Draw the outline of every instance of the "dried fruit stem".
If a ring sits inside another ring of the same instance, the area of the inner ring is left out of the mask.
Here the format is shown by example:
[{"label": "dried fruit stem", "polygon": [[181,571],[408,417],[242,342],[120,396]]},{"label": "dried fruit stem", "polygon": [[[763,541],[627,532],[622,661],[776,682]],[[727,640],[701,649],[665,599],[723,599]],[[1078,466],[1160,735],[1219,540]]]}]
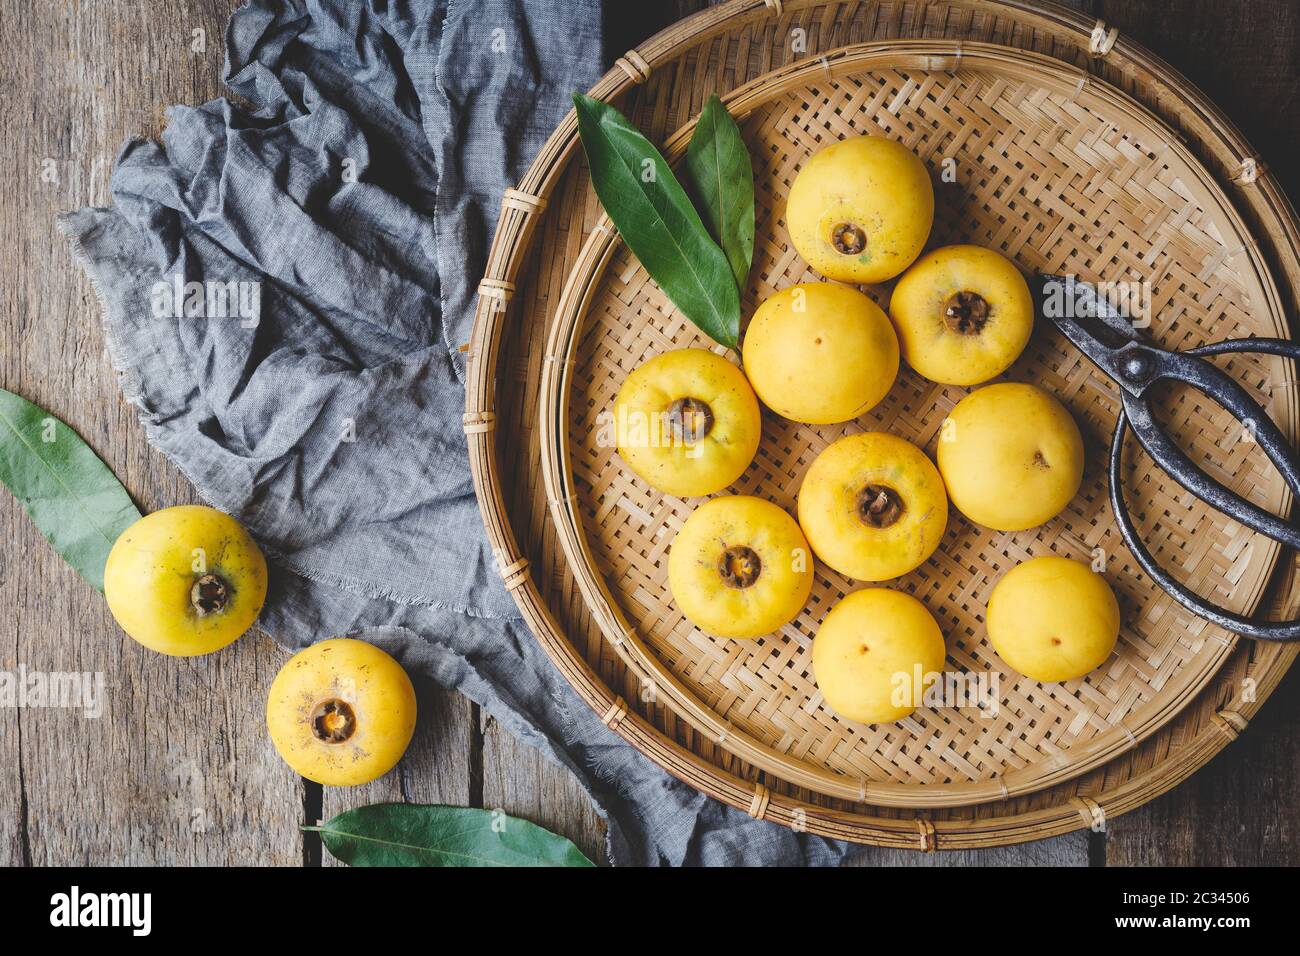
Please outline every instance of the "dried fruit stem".
[{"label": "dried fruit stem", "polygon": [[950,297],[945,304],[944,317],[949,329],[959,334],[968,335],[980,334],[988,321],[991,309],[987,301],[977,293],[968,291],[959,291]]},{"label": "dried fruit stem", "polygon": [[897,522],[904,512],[904,502],[896,490],[884,485],[871,484],[864,487],[858,494],[857,505],[858,516],[863,523],[874,528],[883,529]]},{"label": "dried fruit stem", "polygon": [[214,574],[205,574],[196,580],[191,589],[191,603],[197,615],[201,617],[220,612],[227,604],[231,591],[225,580]]},{"label": "dried fruit stem", "polygon": [[719,573],[725,585],[735,589],[743,589],[753,585],[760,575],[762,564],[756,552],[744,545],[737,545],[726,548],[719,561]]},{"label": "dried fruit stem", "polygon": [[671,403],[665,415],[665,422],[675,441],[693,444],[707,436],[712,429],[715,421],[711,407],[704,401],[692,397],[678,398]]},{"label": "dried fruit stem", "polygon": [[846,255],[858,255],[864,251],[866,244],[866,235],[864,230],[856,224],[845,222],[836,225],[832,231],[831,241],[834,248],[839,252]]},{"label": "dried fruit stem", "polygon": [[356,729],[356,721],[354,711],[348,703],[338,698],[330,698],[317,703],[313,709],[311,719],[313,733],[320,740],[327,743],[341,743],[350,738]]}]

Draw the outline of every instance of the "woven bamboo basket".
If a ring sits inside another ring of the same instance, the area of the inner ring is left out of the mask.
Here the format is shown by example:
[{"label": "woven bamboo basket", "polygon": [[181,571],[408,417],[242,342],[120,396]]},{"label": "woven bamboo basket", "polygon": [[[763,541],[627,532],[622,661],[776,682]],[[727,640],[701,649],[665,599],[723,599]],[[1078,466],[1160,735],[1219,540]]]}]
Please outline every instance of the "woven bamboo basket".
[{"label": "woven bamboo basket", "polygon": [[[506,197],[474,331],[466,422],[478,494],[508,587],[554,661],[604,720],[667,769],[711,795],[763,817],[828,835],[899,846],[981,846],[1065,832],[1136,805],[1190,773],[1240,729],[1295,656],[1293,649],[1238,644],[1186,615],[1133,572],[1107,515],[1100,468],[1089,467],[1084,489],[1066,516],[1035,534],[987,537],[955,518],[941,551],[951,560],[898,582],[931,606],[949,634],[950,665],[998,667],[984,643],[979,622],[988,582],[1027,554],[1108,554],[1128,621],[1119,655],[1086,681],[1044,687],[1006,675],[1001,719],[934,710],[887,729],[845,725],[820,706],[806,663],[807,641],[828,604],[853,585],[821,571],[809,612],[782,635],[738,649],[693,632],[670,607],[659,559],[692,504],[654,494],[621,469],[616,454],[587,444],[590,417],[644,357],[693,339],[603,222],[579,161],[571,117],[556,132],[524,181]],[[1234,131],[1164,66],[1104,28],[1064,11],[988,3],[840,4],[728,3],[680,24],[625,56],[593,93],[618,101],[671,155],[684,146],[691,118],[711,90],[727,91],[757,159],[761,247],[747,304],[806,276],[781,232],[780,201],[794,169],[819,140],[858,131],[894,135],[934,163],[947,153],[985,173],[963,205],[938,197],[937,241],[966,239],[1005,250],[1028,269],[1057,268],[1110,279],[1116,266],[1136,275],[1162,264],[1151,305],[1162,344],[1175,347],[1241,334],[1284,334],[1298,279],[1295,216]],[[1276,547],[1194,506],[1134,454],[1130,495],[1157,550],[1201,589],[1247,612],[1258,605],[1278,558]],[[1290,503],[1260,454],[1222,455],[1228,423],[1193,395],[1170,393],[1166,418],[1190,450],[1218,465],[1220,477],[1278,511]],[[1058,339],[1039,334],[1015,372],[1065,397],[1097,447],[1114,417],[1112,387]],[[839,433],[769,420],[759,462],[738,488],[786,502],[814,453]],[[872,423],[927,444],[956,396],[908,374]],[[1231,366],[1287,429],[1297,420],[1290,371],[1263,361]],[[1288,559],[1270,601],[1276,614],[1298,604]],[[903,35],[940,38],[935,42],[831,51],[841,44]],[[1177,130],[1176,134],[1100,78],[1124,88]],[[989,40],[1040,51],[1035,56],[981,45]],[[789,48],[800,35],[813,61]]]},{"label": "woven bamboo basket", "polygon": [[[809,604],[800,618],[771,638],[740,642],[707,638],[682,617],[667,586],[667,546],[698,502],[658,494],[628,469],[600,426],[626,376],[647,358],[668,349],[712,344],[679,315],[602,218],[589,235],[565,284],[547,340],[539,419],[543,473],[557,531],[575,577],[608,640],[678,714],[733,753],[787,781],[832,796],[890,806],[955,806],[1030,792],[1100,765],[1159,728],[1200,692],[1231,650],[1233,637],[1195,618],[1143,578],[1108,516],[1104,449],[1119,409],[1115,386],[1061,336],[1041,333],[1010,375],[1046,385],[1084,422],[1096,461],[1071,509],[1040,528],[1009,535],[954,517],[939,552],[918,570],[890,584],[921,597],[949,634],[950,668],[997,675],[1002,703],[995,709],[922,709],[897,724],[866,726],[846,721],[822,704],[811,669],[811,639],[825,613],[857,585],[820,565]],[[897,40],[843,48],[758,77],[725,100],[744,121],[758,182],[758,248],[745,311],[782,287],[819,278],[793,251],[780,212],[796,172],[819,145],[855,133],[899,136],[934,167],[951,162],[953,189],[940,189],[934,244],[969,241],[999,249],[1031,272],[1080,272],[1090,280],[1152,274],[1152,331],[1173,348],[1227,335],[1288,335],[1276,290],[1261,262],[1250,260],[1248,234],[1212,178],[1155,119],[1120,94],[1043,55],[969,41]],[[1103,559],[1123,601],[1125,622],[1117,655],[1084,680],[1045,685],[1007,672],[983,636],[982,612],[995,580],[1021,560],[1044,552]],[[1192,498],[1138,454],[1131,454],[1132,502],[1159,561],[1190,567],[1190,584],[1244,613],[1255,611],[1280,549]],[[969,390],[933,385],[906,369],[885,401],[848,425],[817,428],[766,416],[759,457],[733,490],[770,499],[792,512],[804,471],[831,441],[861,430],[888,430],[933,451],[944,415]],[[1233,487],[1277,512],[1290,507],[1290,493],[1257,445],[1237,441],[1242,425],[1189,389],[1165,396],[1163,413],[1194,458],[1213,460]],[[1232,370],[1270,402],[1269,384],[1293,379],[1287,363],[1262,357]],[[1283,430],[1295,434],[1296,390],[1288,387],[1271,404]],[[685,153],[690,123],[665,145],[670,162]]]}]

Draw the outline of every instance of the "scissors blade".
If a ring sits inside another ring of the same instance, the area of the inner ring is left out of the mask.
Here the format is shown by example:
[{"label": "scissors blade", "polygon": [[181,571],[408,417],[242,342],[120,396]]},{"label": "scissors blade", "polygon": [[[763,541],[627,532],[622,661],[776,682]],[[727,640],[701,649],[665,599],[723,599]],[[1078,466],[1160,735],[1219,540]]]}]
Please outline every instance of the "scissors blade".
[{"label": "scissors blade", "polygon": [[1095,285],[1078,279],[1072,275],[1039,275],[1038,280],[1037,301],[1041,314],[1050,320],[1068,335],[1073,332],[1106,344],[1108,348],[1118,349],[1129,343],[1143,341],[1130,319],[1122,314],[1106,297],[1098,295]]},{"label": "scissors blade", "polygon": [[1038,314],[1052,323],[1081,351],[1126,390],[1138,395],[1146,384],[1120,372],[1125,360],[1134,350],[1157,351],[1146,343],[1131,321],[1103,296],[1099,296],[1094,285],[1077,279],[1073,275],[1038,275],[1033,291]]}]

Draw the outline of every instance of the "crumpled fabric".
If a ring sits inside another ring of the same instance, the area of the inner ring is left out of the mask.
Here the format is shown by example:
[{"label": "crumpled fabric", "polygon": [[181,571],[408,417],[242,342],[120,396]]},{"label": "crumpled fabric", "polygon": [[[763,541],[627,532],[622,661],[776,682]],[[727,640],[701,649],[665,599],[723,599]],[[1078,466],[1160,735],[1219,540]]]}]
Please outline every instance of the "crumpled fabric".
[{"label": "crumpled fabric", "polygon": [[111,182],[112,209],[82,209],[59,220],[102,301],[107,343],[127,399],[137,407],[150,441],[182,469],[204,499],[239,519],[265,548],[273,578],[260,626],[290,648],[343,633],[361,636],[392,652],[409,670],[467,694],[514,734],[575,773],[609,823],[608,853],[615,864],[829,864],[842,860],[849,847],[752,819],[673,779],[607,729],[563,680],[521,621],[501,582],[475,504],[462,428],[464,366],[456,347],[469,339],[476,282],[482,273],[502,191],[517,180],[568,107],[571,92],[589,88],[602,72],[603,14],[599,0],[453,0],[385,3],[257,0],[237,10],[227,27],[225,83],[238,98],[171,108],[162,141],[131,140],[120,151]]}]

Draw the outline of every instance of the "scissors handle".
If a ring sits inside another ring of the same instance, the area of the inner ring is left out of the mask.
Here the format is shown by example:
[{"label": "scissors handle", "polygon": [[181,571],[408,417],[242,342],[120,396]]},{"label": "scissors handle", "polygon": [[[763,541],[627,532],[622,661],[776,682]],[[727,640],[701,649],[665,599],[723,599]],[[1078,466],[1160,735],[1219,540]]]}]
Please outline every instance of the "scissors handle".
[{"label": "scissors handle", "polygon": [[[1147,574],[1180,603],[1198,615],[1236,633],[1262,640],[1289,641],[1300,639],[1300,621],[1258,622],[1222,608],[1196,595],[1161,568],[1141,540],[1123,498],[1121,458],[1125,432],[1130,425],[1159,466],[1200,499],[1251,528],[1295,549],[1300,541],[1300,529],[1245,500],[1200,470],[1155,424],[1145,401],[1126,394],[1110,448],[1110,499],[1122,537]],[[1253,434],[1295,495],[1300,498],[1300,463],[1285,437],[1265,412],[1235,381],[1207,362],[1177,362],[1180,356],[1253,352],[1276,355],[1300,361],[1300,346],[1287,340],[1253,338],[1221,342],[1170,355],[1170,367],[1162,370],[1162,376],[1187,381],[1245,422],[1254,421]]]},{"label": "scissors handle", "polygon": [[[1296,496],[1300,499],[1300,460],[1276,424],[1238,382],[1209,363],[1191,356],[1248,351],[1267,352],[1300,360],[1300,347],[1288,341],[1273,339],[1230,340],[1182,353],[1162,353],[1152,378],[1173,378],[1190,384],[1232,413],[1251,437],[1262,448]],[[1146,399],[1125,391],[1122,397],[1130,426],[1152,459],[1182,486],[1203,501],[1249,527],[1296,550],[1300,550],[1300,527],[1275,515],[1230,490],[1193,463],[1156,423]]]}]

